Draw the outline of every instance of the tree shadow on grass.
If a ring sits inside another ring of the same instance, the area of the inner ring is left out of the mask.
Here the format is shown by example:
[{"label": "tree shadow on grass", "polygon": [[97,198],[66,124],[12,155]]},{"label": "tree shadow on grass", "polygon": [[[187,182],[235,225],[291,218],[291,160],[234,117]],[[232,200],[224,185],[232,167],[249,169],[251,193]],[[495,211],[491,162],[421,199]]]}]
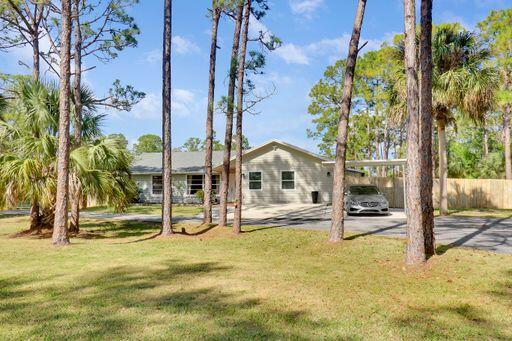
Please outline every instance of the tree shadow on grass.
[{"label": "tree shadow on grass", "polygon": [[510,269],[505,271],[506,278],[500,282],[495,285],[492,290],[488,291],[490,295],[498,299],[505,304],[507,304],[510,309],[512,309],[512,269]]},{"label": "tree shadow on grass", "polygon": [[458,303],[458,304],[438,306],[434,307],[408,308],[403,314],[402,317],[394,319],[393,323],[401,331],[408,334],[412,333],[420,339],[496,339],[505,340],[511,337],[510,330],[508,325],[499,321],[489,319],[487,313],[481,309],[470,304]]},{"label": "tree shadow on grass", "polygon": [[321,323],[311,320],[303,310],[283,310],[268,307],[259,299],[242,292],[208,283],[232,269],[214,262],[184,263],[173,259],[150,266],[120,266],[86,274],[72,280],[62,278],[49,282],[41,282],[36,276],[29,279],[12,278],[2,279],[0,289],[0,324],[4,326],[3,333],[15,329],[19,338],[66,338],[95,339],[156,337],[161,338],[224,339],[305,339],[302,328],[319,332],[326,326]]}]

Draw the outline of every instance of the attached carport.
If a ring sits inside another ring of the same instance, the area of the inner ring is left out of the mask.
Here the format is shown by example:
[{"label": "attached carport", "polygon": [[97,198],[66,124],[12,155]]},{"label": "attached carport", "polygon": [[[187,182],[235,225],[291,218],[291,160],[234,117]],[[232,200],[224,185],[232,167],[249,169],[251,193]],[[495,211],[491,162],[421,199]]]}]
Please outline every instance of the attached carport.
[{"label": "attached carport", "polygon": [[[346,167],[355,168],[369,168],[388,167],[392,169],[394,174],[394,170],[398,168],[402,171],[403,177],[402,176],[404,190],[403,191],[403,195],[404,211],[406,208],[406,182],[405,171],[406,167],[407,159],[391,159],[389,160],[360,160],[346,161]],[[325,161],[322,165],[334,167],[335,161]]]}]

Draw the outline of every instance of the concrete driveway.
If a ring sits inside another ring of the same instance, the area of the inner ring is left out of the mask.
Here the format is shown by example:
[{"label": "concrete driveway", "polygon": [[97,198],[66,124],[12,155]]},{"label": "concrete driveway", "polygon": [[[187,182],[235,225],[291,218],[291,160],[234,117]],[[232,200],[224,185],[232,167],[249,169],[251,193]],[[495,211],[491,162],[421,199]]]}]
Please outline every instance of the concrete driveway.
[{"label": "concrete driveway", "polygon": [[[506,218],[451,217],[439,217],[435,219],[436,227],[436,243],[445,245],[444,249],[457,246],[470,247],[501,253],[512,254],[512,219]],[[294,205],[271,205],[260,208],[254,207],[247,207],[244,211],[244,224],[293,228],[329,231],[330,225],[331,206],[322,205]],[[392,210],[390,216],[350,216],[346,217],[345,229],[356,234],[353,238],[372,234],[401,237],[405,237],[406,217],[403,210]]]}]

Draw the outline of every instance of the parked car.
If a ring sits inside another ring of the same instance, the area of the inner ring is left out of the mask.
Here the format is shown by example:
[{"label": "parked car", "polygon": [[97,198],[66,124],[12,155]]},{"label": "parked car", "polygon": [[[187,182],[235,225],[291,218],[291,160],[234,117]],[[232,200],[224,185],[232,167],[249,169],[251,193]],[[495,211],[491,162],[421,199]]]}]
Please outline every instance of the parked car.
[{"label": "parked car", "polygon": [[348,215],[357,214],[376,214],[389,215],[389,203],[385,197],[375,185],[350,185],[345,194],[345,209]]}]

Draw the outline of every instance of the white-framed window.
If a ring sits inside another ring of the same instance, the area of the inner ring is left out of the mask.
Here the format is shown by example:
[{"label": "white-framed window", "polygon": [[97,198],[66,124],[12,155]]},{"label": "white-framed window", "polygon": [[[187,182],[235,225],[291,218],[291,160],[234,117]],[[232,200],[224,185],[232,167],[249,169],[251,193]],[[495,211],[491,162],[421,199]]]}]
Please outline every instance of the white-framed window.
[{"label": "white-framed window", "polygon": [[[198,175],[187,175],[187,194],[190,195],[195,195],[196,192],[200,190],[204,190],[204,175],[200,174],[196,174]],[[215,194],[219,194],[220,182],[220,175],[216,174],[212,175],[212,188]]]},{"label": "white-framed window", "polygon": [[215,174],[213,175],[212,176],[212,189],[215,194],[219,194],[220,186],[220,175]]},{"label": "white-framed window", "polygon": [[286,190],[295,189],[295,172],[293,171],[281,171],[281,189]]},{"label": "white-framed window", "polygon": [[252,190],[261,190],[262,188],[262,173],[259,171],[255,171],[257,172],[249,172],[249,189]]},{"label": "white-framed window", "polygon": [[157,175],[153,175],[155,176],[152,176],[152,194],[155,195],[161,195],[163,192],[163,185],[162,176]]},{"label": "white-framed window", "polygon": [[203,190],[203,175],[199,174],[200,175],[187,175],[187,194],[190,195],[194,195],[197,191],[202,190]]}]

